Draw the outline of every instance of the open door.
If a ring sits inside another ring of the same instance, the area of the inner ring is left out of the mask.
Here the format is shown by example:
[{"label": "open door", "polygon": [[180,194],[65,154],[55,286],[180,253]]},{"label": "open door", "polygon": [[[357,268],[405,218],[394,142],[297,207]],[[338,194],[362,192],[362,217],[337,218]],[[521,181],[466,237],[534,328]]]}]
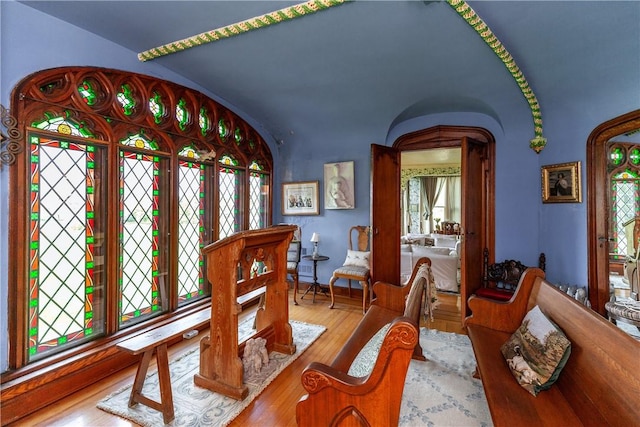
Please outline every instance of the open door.
[{"label": "open door", "polygon": [[400,159],[399,150],[395,148],[372,144],[371,149],[371,250],[371,282],[382,281],[399,285],[400,271]]},{"label": "open door", "polygon": [[372,144],[371,189],[371,214],[372,236],[371,242],[372,282],[383,280],[392,283],[398,283],[400,274],[400,151],[448,147],[461,147],[462,216],[461,221],[463,243],[461,265],[461,321],[468,315],[466,300],[482,285],[482,254],[485,247],[489,248],[490,256],[493,257],[495,239],[494,232],[494,196],[495,180],[493,164],[495,153],[495,141],[492,134],[483,128],[451,126],[437,126],[401,136],[391,147]]},{"label": "open door", "polygon": [[488,241],[489,235],[487,226],[490,222],[487,203],[489,174],[487,157],[487,144],[466,137],[462,137],[461,178],[463,191],[462,204],[462,225],[463,229],[461,235],[462,241],[461,272],[461,315],[463,320],[469,314],[466,301],[481,285],[483,248],[486,247],[493,248],[492,241],[490,246]]}]

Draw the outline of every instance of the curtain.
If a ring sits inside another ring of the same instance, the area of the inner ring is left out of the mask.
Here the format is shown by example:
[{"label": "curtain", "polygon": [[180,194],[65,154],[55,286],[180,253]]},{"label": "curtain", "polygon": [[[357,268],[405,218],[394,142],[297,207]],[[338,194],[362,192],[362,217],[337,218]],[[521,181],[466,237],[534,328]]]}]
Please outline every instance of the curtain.
[{"label": "curtain", "polygon": [[462,198],[461,191],[461,176],[452,176],[450,177],[443,178],[443,181],[446,180],[445,207],[445,219],[460,223],[461,219],[461,202]]},{"label": "curtain", "polygon": [[423,177],[420,177],[421,199],[423,203],[422,209],[424,210],[424,219],[427,221],[428,227],[427,233],[431,233],[433,230],[433,218],[431,213],[441,191],[445,183],[444,179],[433,176],[427,176]]}]

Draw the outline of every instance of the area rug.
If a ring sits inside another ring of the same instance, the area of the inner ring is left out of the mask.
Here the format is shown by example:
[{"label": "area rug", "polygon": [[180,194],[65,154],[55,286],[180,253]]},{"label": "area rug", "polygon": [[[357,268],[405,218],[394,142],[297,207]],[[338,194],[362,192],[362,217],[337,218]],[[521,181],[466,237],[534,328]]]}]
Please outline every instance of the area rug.
[{"label": "area rug", "polygon": [[[193,376],[199,369],[199,350],[196,348],[170,361],[170,372],[174,403],[175,419],[169,426],[225,426],[230,422],[260,394],[277,376],[281,372],[295,360],[327,329],[323,326],[290,320],[296,351],[292,356],[271,351],[269,364],[254,378],[244,378],[250,392],[244,400],[239,401],[194,385]],[[125,418],[143,426],[164,426],[161,412],[140,404],[129,409],[128,404],[132,384],[115,392],[98,402],[97,407],[102,410]],[[159,402],[159,386],[157,372],[147,375],[143,390],[143,394]],[[251,327],[253,323],[253,317],[239,324],[239,340],[252,334]]]},{"label": "area rug", "polygon": [[470,341],[467,336],[421,328],[420,335],[420,342],[428,362],[412,360],[406,377],[399,422],[399,426],[408,427],[422,426],[451,427],[493,426],[481,381],[472,377],[476,364]]}]

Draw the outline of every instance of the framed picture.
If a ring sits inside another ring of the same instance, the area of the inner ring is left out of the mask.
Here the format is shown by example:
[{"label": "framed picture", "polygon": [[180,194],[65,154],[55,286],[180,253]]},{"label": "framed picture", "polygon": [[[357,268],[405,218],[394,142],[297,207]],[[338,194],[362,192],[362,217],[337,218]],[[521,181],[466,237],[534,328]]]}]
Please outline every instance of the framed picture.
[{"label": "framed picture", "polygon": [[282,184],[282,215],[319,215],[319,181],[309,181],[307,182],[291,182]]},{"label": "framed picture", "polygon": [[353,160],[346,162],[329,163],[324,165],[325,199],[325,209],[355,209],[354,164]]},{"label": "framed picture", "polygon": [[582,202],[581,176],[581,162],[572,162],[559,164],[542,166],[541,176],[542,182],[542,199],[543,203],[578,203]]}]

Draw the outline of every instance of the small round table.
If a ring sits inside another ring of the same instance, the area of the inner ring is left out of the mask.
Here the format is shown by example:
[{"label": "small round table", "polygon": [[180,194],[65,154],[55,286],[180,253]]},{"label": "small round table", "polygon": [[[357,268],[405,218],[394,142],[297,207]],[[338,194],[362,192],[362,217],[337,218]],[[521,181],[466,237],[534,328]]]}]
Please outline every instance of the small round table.
[{"label": "small round table", "polygon": [[306,255],[301,258],[309,261],[313,261],[313,283],[309,285],[307,289],[301,297],[302,300],[312,289],[313,293],[312,302],[315,303],[315,297],[318,290],[328,297],[327,291],[318,283],[317,276],[317,263],[320,261],[325,261],[331,259],[327,256],[319,255],[314,256],[312,255]]}]

